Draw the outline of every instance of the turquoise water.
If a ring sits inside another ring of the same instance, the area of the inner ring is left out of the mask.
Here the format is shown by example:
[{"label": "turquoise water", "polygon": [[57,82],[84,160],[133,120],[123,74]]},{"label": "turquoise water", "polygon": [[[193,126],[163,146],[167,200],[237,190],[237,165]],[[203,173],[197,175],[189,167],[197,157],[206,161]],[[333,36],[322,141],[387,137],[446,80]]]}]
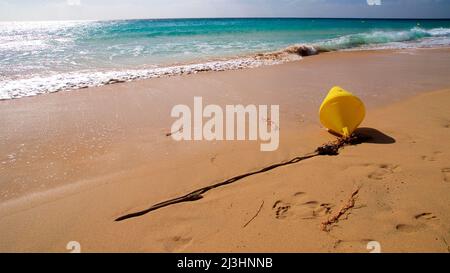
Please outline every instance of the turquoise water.
[{"label": "turquoise water", "polygon": [[[263,63],[249,59],[251,54],[279,50],[295,44],[305,44],[317,50],[334,50],[370,48],[404,48],[450,46],[450,20],[378,20],[356,19],[182,19],[148,20],[92,21],[24,22],[0,22],[0,99],[5,99],[88,86],[105,84],[112,80],[124,80],[207,70],[221,70],[257,66]],[[179,67],[174,71],[160,68],[187,63],[205,64],[213,60],[216,62],[198,67]],[[248,59],[232,62],[228,61],[236,57]],[[229,59],[224,62],[217,62],[217,59]]]}]

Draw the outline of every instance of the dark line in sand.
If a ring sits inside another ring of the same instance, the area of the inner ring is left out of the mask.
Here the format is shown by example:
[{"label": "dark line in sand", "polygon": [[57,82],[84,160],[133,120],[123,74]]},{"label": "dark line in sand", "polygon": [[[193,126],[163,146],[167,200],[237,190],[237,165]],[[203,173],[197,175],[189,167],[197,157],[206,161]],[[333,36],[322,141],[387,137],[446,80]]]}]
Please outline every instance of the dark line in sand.
[{"label": "dark line in sand", "polygon": [[447,252],[450,253],[450,245],[449,245],[444,237],[442,237],[442,240],[445,244],[447,248]]},{"label": "dark line in sand", "polygon": [[294,164],[306,159],[308,159],[320,155],[317,153],[316,153],[302,157],[296,157],[286,162],[274,164],[254,172],[249,172],[212,185],[201,188],[185,195],[156,204],[145,210],[139,212],[133,213],[119,217],[114,221],[120,221],[131,218],[141,216],[157,209],[161,208],[178,203],[191,201],[195,201],[203,198],[203,194],[212,189],[233,183],[238,181],[249,176],[270,171],[271,170],[283,166]]},{"label": "dark line in sand", "polygon": [[264,200],[263,200],[258,210],[254,216],[242,227],[244,228],[256,218],[259,214],[264,204]]},{"label": "dark line in sand", "polygon": [[181,126],[179,129],[173,132],[166,133],[165,135],[168,137],[176,133],[181,132],[183,131],[183,127]]}]

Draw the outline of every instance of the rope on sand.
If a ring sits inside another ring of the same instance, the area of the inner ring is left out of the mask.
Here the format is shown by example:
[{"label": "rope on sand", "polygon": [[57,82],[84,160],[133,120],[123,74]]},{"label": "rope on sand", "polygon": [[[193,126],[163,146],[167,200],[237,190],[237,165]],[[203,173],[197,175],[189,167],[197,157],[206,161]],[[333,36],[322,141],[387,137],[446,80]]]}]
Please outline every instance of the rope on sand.
[{"label": "rope on sand", "polygon": [[258,210],[254,216],[247,222],[245,222],[247,223],[243,225],[243,229],[244,228],[254,220],[259,214],[264,204],[264,202],[263,200]]},{"label": "rope on sand", "polygon": [[150,212],[161,208],[179,203],[194,201],[201,199],[205,193],[213,189],[233,183],[249,176],[267,172],[280,167],[297,163],[304,160],[323,155],[334,156],[339,154],[339,149],[345,146],[352,145],[356,145],[364,142],[367,137],[353,133],[350,137],[344,138],[339,138],[335,141],[327,143],[319,147],[312,153],[296,157],[288,161],[278,163],[268,166],[256,171],[245,173],[215,184],[197,189],[185,195],[164,201],[156,204],[144,210],[128,214],[115,219],[115,221],[120,221],[144,215]]}]

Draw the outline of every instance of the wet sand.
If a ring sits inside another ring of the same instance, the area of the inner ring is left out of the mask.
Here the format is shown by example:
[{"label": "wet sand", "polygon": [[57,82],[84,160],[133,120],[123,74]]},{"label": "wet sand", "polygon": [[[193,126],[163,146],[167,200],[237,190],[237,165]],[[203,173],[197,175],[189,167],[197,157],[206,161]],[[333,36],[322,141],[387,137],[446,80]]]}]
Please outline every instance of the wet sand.
[{"label": "wet sand", "polygon": [[[450,69],[450,49],[425,49],[419,50],[373,51],[328,53],[281,65],[235,71],[213,72],[124,83],[0,102],[0,234],[0,251],[65,252],[68,241],[79,241],[83,251],[146,251],[169,252],[187,251],[328,252],[367,252],[366,242],[378,241],[385,252],[429,251],[446,253],[450,239],[449,196],[450,188],[449,137]],[[259,142],[251,141],[177,142],[166,136],[174,119],[170,117],[170,109],[177,104],[193,105],[193,96],[202,96],[205,104],[280,104],[280,148],[274,152],[259,152]],[[305,154],[334,137],[321,128],[317,118],[317,111],[323,97],[333,85],[339,85],[359,96],[367,105],[368,113],[361,130],[374,137],[372,142],[344,148],[336,157],[317,157],[248,177],[230,185],[209,191],[198,201],[172,205],[135,218],[119,222],[113,221],[119,216],[144,209],[156,203],[185,194],[193,190]],[[356,189],[352,206],[325,232],[320,226],[346,206]]]}]

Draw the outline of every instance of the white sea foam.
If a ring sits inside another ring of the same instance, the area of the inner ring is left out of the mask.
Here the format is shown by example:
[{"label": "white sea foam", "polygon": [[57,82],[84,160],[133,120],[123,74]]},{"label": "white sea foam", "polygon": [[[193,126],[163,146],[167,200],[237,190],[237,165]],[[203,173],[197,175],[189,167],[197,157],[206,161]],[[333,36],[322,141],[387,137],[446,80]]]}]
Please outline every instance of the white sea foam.
[{"label": "white sea foam", "polygon": [[191,64],[135,70],[107,71],[87,71],[67,73],[61,73],[42,77],[38,76],[10,81],[0,81],[0,100],[12,99],[66,90],[70,90],[103,85],[140,79],[156,78],[166,76],[184,75],[207,71],[217,71],[232,70],[278,64],[289,60],[286,59],[277,59],[257,57],[243,58],[219,61],[215,61],[197,64]]}]

